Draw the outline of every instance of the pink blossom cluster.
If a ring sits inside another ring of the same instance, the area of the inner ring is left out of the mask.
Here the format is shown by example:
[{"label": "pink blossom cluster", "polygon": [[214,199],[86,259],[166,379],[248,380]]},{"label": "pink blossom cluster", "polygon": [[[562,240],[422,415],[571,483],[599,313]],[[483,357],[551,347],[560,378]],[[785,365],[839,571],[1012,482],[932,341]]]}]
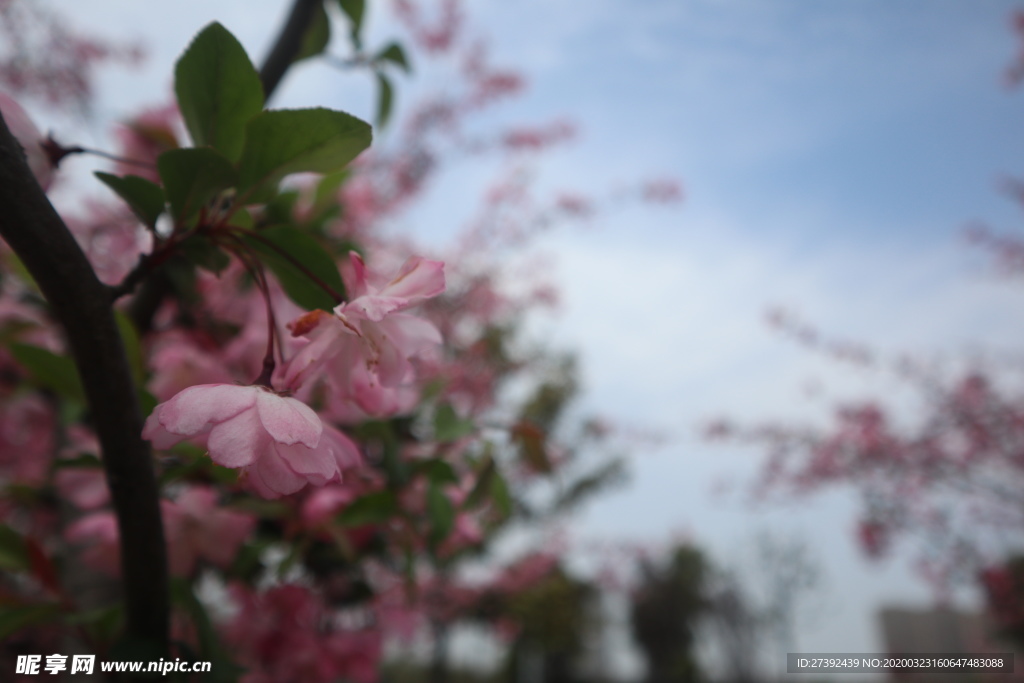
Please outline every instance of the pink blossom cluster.
[{"label": "pink blossom cluster", "polygon": [[225,638],[234,651],[239,663],[249,670],[241,679],[245,683],[330,683],[339,679],[362,683],[377,681],[377,664],[381,654],[382,634],[378,629],[344,629],[335,625],[320,599],[308,588],[296,585],[281,585],[259,593],[237,584],[232,591],[238,613],[224,628]]},{"label": "pink blossom cluster", "polygon": [[[216,491],[209,487],[195,486],[181,491],[175,499],[161,501],[165,535],[167,540],[170,572],[177,576],[190,577],[201,561],[224,569],[230,564],[242,543],[252,534],[256,521],[251,515],[222,507],[218,504]],[[81,556],[83,563],[114,576],[120,573],[119,533],[113,512],[95,512],[83,517],[67,528],[65,536],[70,543],[85,545]]]},{"label": "pink blossom cluster", "polygon": [[409,260],[390,281],[368,270],[358,254],[352,254],[354,276],[349,285],[351,299],[329,312],[313,310],[291,323],[293,335],[305,342],[281,369],[278,376],[283,395],[269,386],[213,384],[191,386],[157,407],[147,421],[143,435],[162,450],[188,438],[205,446],[214,462],[226,467],[240,468],[255,490],[268,498],[291,494],[309,483],[319,486],[341,479],[343,471],[359,464],[358,448],[346,435],[322,421],[315,411],[290,394],[314,389],[314,378],[324,377],[329,396],[327,404],[335,416],[390,415],[410,410],[418,399],[412,359],[442,342],[432,323],[402,312],[425,299],[441,294],[445,287],[442,263],[416,258]]}]

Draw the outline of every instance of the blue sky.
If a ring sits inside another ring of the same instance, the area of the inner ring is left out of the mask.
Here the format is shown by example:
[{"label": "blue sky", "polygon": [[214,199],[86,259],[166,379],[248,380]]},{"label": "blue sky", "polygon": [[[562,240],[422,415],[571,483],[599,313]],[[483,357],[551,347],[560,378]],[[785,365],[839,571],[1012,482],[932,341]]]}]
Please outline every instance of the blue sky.
[{"label": "blue sky", "polygon": [[[586,230],[569,229],[544,239],[540,246],[554,257],[565,300],[558,317],[538,322],[535,331],[581,353],[588,409],[665,431],[673,437],[663,449],[634,456],[632,486],[596,502],[576,520],[581,533],[657,540],[685,528],[726,561],[740,562],[754,530],[769,527],[804,537],[823,563],[827,581],[821,607],[800,624],[798,641],[803,651],[875,651],[873,612],[881,602],[926,603],[929,594],[899,559],[880,567],[866,564],[852,544],[855,504],[843,493],[815,498],[790,508],[757,508],[711,494],[715,482],[752,480],[761,454],[705,444],[695,436],[695,424],[712,415],[822,421],[831,401],[882,394],[895,397],[912,418],[914,402],[884,379],[838,369],[779,338],[762,323],[766,307],[784,304],[836,336],[859,339],[885,350],[955,353],[981,345],[1018,348],[1022,331],[1021,293],[998,280],[960,238],[961,227],[975,219],[1010,229],[1021,225],[1019,208],[998,193],[999,178],[1024,174],[1024,92],[1007,88],[1002,78],[1019,47],[1008,21],[1016,3],[998,0],[808,2],[804,0],[547,0],[470,0],[471,23],[490,38],[496,62],[519,65],[531,78],[529,94],[491,115],[490,121],[541,121],[564,114],[581,122],[582,139],[550,157],[539,175],[546,186],[597,189],[657,174],[681,178],[688,200],[676,209],[624,210]],[[196,29],[218,18],[257,56],[263,55],[284,3],[280,0],[184,0],[174,3],[54,0],[86,26],[112,36],[135,32],[151,52],[145,71],[113,73],[103,79],[98,119],[116,119],[167,96],[171,65]],[[281,92],[279,105],[334,105],[369,117],[370,84],[311,63],[295,73]],[[462,200],[483,187],[488,176],[471,167],[452,170],[407,227],[423,234],[450,234],[475,209]],[[440,73],[425,71],[399,92],[403,100],[444,82]],[[812,376],[827,389],[825,397],[809,401],[801,389]],[[377,36],[391,35],[387,12],[376,10],[371,28]]]}]

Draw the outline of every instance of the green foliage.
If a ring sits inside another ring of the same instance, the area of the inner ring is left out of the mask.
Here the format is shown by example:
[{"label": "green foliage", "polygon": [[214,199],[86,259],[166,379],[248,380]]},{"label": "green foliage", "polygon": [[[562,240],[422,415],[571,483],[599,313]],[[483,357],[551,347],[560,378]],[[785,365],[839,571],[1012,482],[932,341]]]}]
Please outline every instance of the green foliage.
[{"label": "green foliage", "polygon": [[374,56],[373,61],[376,63],[391,63],[397,66],[407,73],[411,73],[411,66],[406,54],[401,45],[396,42],[391,42]]},{"label": "green foliage", "polygon": [[0,524],[0,569],[7,571],[27,570],[30,565],[26,544],[22,536],[6,525]]},{"label": "green foliage", "polygon": [[245,124],[263,109],[264,95],[258,73],[238,40],[219,23],[213,22],[200,32],[175,65],[175,90],[180,110],[195,146],[211,146],[231,161],[237,161],[242,153],[246,132]]},{"label": "green foliage", "polygon": [[566,408],[579,391],[575,361],[570,357],[563,357],[554,362],[545,371],[546,380],[539,386],[525,404],[520,414],[521,418],[545,432],[550,432],[563,415]]},{"label": "green foliage", "polygon": [[428,487],[427,496],[427,513],[431,524],[430,540],[433,545],[440,543],[450,534],[454,524],[455,513],[451,501],[437,482],[432,481]]},{"label": "green foliage", "polygon": [[353,45],[355,45],[357,49],[361,47],[362,41],[361,35],[365,13],[366,4],[365,0],[338,0],[340,8],[349,20],[350,24],[350,34]]},{"label": "green foliage", "polygon": [[0,641],[25,628],[46,623],[52,621],[60,615],[62,608],[58,603],[46,603],[41,604],[18,606],[0,606]]},{"label": "green foliage", "polygon": [[303,36],[302,45],[294,61],[299,61],[317,56],[323,53],[330,41],[330,21],[322,2],[318,2],[314,9],[314,15],[307,30]]},{"label": "green foliage", "polygon": [[683,545],[674,549],[665,565],[659,566],[648,562],[642,566],[642,582],[632,599],[631,622],[635,639],[647,656],[650,680],[671,683],[688,683],[700,680],[700,672],[693,649],[697,621],[709,607],[708,590],[709,566],[704,554],[694,546]]},{"label": "green foliage", "polygon": [[84,629],[95,642],[104,643],[112,642],[123,628],[124,612],[122,605],[117,604],[72,614],[65,615],[63,621],[68,624]]},{"label": "green foliage", "polygon": [[165,208],[165,199],[163,189],[150,181],[135,175],[128,175],[121,177],[101,172],[95,172],[94,175],[122,198],[140,221],[150,229],[154,229],[158,218]]},{"label": "green foliage", "polygon": [[521,680],[524,672],[519,669],[523,651],[541,654],[542,680],[560,683],[581,683],[582,679],[576,673],[574,665],[587,640],[595,630],[596,616],[591,604],[595,591],[592,586],[567,574],[563,569],[557,568],[543,580],[509,599],[503,609],[522,629],[512,648],[509,659],[511,680]]},{"label": "green foliage", "polygon": [[20,343],[10,344],[10,351],[19,364],[27,369],[36,383],[54,392],[64,398],[80,403],[85,403],[84,392],[77,369],[71,358],[59,355],[41,347]]},{"label": "green foliage", "polygon": [[493,480],[495,476],[496,464],[491,449],[488,449],[483,458],[477,465],[475,469],[475,473],[476,479],[473,487],[464,502],[463,506],[467,509],[475,508],[484,502],[490,494]]},{"label": "green foliage", "polygon": [[212,148],[185,148],[167,151],[159,156],[157,163],[158,168],[171,208],[171,213],[177,225],[184,224],[198,213],[200,209],[223,191],[234,186],[237,181],[237,174],[231,163],[223,156]]},{"label": "green foliage", "polygon": [[391,115],[393,104],[393,87],[389,78],[381,72],[377,70],[376,75],[378,82],[378,97],[376,121],[378,128],[383,128],[389,120]]},{"label": "green foliage", "polygon": [[188,237],[177,246],[181,254],[198,267],[213,273],[219,276],[230,264],[230,258],[227,253],[213,243],[205,235],[193,234]]},{"label": "green foliage", "polygon": [[457,440],[472,433],[475,427],[472,420],[459,417],[450,403],[444,402],[439,405],[434,416],[434,438],[438,441],[443,443]]},{"label": "green foliage", "polygon": [[330,310],[340,303],[314,282],[296,264],[297,262],[343,297],[345,289],[335,261],[312,236],[290,226],[276,226],[258,231],[259,240],[249,235],[242,238],[258,253],[265,264],[269,266],[290,298],[300,306],[309,310],[319,309]]},{"label": "green foliage", "polygon": [[588,473],[573,481],[559,497],[555,503],[556,511],[569,511],[602,490],[624,480],[626,475],[625,465],[622,460],[616,459],[605,463]]},{"label": "green foliage", "polygon": [[283,177],[292,173],[305,172],[327,173],[339,170],[370,145],[373,134],[369,125],[357,118],[342,112],[321,108],[265,111],[252,118],[246,126],[246,140],[240,163],[238,190],[243,197],[262,196],[272,191]]},{"label": "green foliage", "polygon": [[444,460],[436,458],[417,461],[413,467],[414,472],[424,475],[432,483],[440,485],[445,484],[456,484],[459,480],[454,468]]},{"label": "green foliage", "polygon": [[352,174],[347,169],[324,175],[317,186],[314,197],[314,204],[313,208],[315,213],[321,213],[329,209],[337,206],[337,198],[338,192],[342,186]]},{"label": "green foliage", "polygon": [[115,310],[114,315],[120,334],[133,379],[137,387],[143,387],[146,371],[141,344],[136,330],[130,318],[119,310]]},{"label": "green foliage", "polygon": [[490,494],[497,510],[502,518],[507,518],[513,513],[513,502],[507,481],[499,469],[495,468],[490,477]]},{"label": "green foliage", "polygon": [[356,500],[344,510],[337,515],[336,519],[341,525],[355,527],[385,522],[398,513],[398,502],[394,493],[390,491],[381,491],[366,495]]}]

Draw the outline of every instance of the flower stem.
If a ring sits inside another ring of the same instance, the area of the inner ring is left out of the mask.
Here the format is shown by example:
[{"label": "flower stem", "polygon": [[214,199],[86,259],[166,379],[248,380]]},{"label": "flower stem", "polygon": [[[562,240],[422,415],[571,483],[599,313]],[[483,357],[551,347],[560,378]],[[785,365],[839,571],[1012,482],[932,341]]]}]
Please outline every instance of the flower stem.
[{"label": "flower stem", "polygon": [[325,291],[329,295],[339,304],[345,300],[344,296],[312,272],[303,264],[297,259],[272,241],[261,235],[257,231],[240,228],[232,228],[235,230],[259,242],[276,253],[287,261],[315,284]]}]

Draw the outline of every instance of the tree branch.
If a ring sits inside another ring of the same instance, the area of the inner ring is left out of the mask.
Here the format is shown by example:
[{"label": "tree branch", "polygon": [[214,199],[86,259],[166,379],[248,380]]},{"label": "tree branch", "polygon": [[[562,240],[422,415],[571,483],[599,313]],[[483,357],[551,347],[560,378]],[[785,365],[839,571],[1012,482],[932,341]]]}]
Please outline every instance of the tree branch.
[{"label": "tree branch", "polygon": [[260,76],[263,86],[266,100],[269,101],[280,82],[302,47],[302,41],[312,21],[316,6],[324,0],[294,0],[290,13],[260,71]]},{"label": "tree branch", "polygon": [[82,250],[37,183],[25,160],[24,152],[0,116],[0,235],[19,257],[39,287],[63,327],[85,391],[91,415],[103,453],[103,462],[120,531],[121,563],[127,622],[126,636],[148,642],[166,652],[168,637],[169,602],[166,553],[159,503],[159,493],[148,443],[141,438],[142,424],[134,384],[114,316],[107,287],[100,282]]}]

